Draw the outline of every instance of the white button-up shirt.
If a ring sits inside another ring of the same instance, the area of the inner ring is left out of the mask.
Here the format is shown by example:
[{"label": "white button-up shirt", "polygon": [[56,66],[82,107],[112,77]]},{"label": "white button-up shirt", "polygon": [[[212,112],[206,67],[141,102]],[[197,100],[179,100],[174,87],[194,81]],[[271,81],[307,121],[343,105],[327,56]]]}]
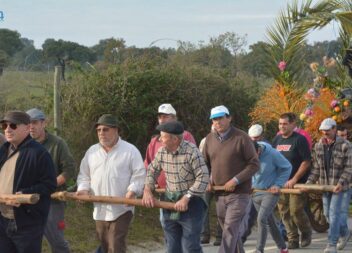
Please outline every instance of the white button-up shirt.
[{"label": "white button-up shirt", "polygon": [[[79,174],[77,180],[78,187],[77,191],[86,190],[90,191],[92,195],[101,196],[111,196],[124,197],[128,191],[135,192],[137,196],[142,194],[146,173],[141,154],[135,146],[119,138],[115,146],[107,153],[99,143],[94,145],[89,148],[81,162]],[[134,207],[130,206],[114,204],[94,203],[94,209],[93,216],[94,220],[109,221],[114,220],[129,210],[134,211]]]}]

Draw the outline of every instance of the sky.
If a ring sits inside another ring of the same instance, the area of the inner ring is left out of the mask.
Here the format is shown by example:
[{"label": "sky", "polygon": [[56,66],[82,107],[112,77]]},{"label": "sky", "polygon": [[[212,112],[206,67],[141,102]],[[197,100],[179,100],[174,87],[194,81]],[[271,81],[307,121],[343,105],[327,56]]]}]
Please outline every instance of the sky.
[{"label": "sky", "polygon": [[[273,24],[280,10],[285,8],[291,0],[58,0],[0,0],[0,14],[3,13],[3,19],[0,23],[0,27],[18,31],[22,36],[34,41],[35,47],[40,48],[46,38],[60,39],[71,41],[87,46],[98,44],[99,40],[113,37],[125,39],[127,46],[146,47],[152,45],[164,48],[177,46],[178,40],[196,43],[203,41],[207,42],[211,38],[226,32],[234,32],[241,36],[247,36],[248,45],[265,40],[266,29]],[[336,39],[338,35],[338,28],[334,24],[321,31],[312,33],[309,37],[310,42]]]}]

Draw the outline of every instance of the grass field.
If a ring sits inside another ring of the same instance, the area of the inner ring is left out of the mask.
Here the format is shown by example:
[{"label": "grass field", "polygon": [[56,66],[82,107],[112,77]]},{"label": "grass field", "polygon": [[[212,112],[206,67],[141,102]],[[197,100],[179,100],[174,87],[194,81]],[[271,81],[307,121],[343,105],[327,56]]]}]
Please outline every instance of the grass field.
[{"label": "grass field", "polygon": [[36,106],[40,107],[42,102],[42,98],[50,86],[53,86],[53,73],[51,72],[46,73],[40,72],[32,72],[10,71],[5,70],[3,76],[0,77],[0,91],[1,99],[0,104],[2,111],[14,109],[20,109],[25,110],[32,107]]}]

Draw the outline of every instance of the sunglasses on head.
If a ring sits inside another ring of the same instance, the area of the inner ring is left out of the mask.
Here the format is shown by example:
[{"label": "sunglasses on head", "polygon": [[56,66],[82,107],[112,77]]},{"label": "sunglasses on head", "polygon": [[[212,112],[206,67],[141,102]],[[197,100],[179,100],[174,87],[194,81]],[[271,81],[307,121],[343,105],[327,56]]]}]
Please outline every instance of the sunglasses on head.
[{"label": "sunglasses on head", "polygon": [[13,123],[8,123],[10,124],[6,123],[2,123],[2,129],[5,130],[6,130],[8,126],[12,129],[14,130],[17,129],[17,124]]}]

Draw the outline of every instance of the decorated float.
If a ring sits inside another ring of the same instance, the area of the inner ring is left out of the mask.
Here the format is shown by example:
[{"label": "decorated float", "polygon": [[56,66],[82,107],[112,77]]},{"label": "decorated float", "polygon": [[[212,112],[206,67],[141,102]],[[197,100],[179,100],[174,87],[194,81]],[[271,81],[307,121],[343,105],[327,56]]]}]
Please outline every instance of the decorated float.
[{"label": "decorated float", "polygon": [[[321,0],[313,2],[309,0],[299,5],[298,1],[294,1],[278,16],[275,25],[267,29],[267,45],[265,49],[266,55],[267,68],[274,80],[273,84],[265,90],[250,114],[253,123],[263,124],[265,130],[271,125],[277,125],[279,117],[282,113],[293,112],[300,117],[300,127],[307,131],[315,142],[319,139],[319,126],[322,120],[328,117],[334,118],[338,124],[343,125],[352,131],[352,84],[351,80],[352,72],[352,51],[351,47],[352,21],[352,5],[350,1]],[[337,40],[341,43],[341,51],[336,55],[331,55],[327,52],[325,56],[305,66],[301,64],[305,58],[303,49],[307,43],[307,35],[317,29],[321,29],[332,23],[339,29]],[[307,209],[313,229],[319,232],[327,231],[328,225],[324,217],[320,193],[310,194]],[[308,67],[313,74],[313,80],[302,80],[301,75]]]}]

